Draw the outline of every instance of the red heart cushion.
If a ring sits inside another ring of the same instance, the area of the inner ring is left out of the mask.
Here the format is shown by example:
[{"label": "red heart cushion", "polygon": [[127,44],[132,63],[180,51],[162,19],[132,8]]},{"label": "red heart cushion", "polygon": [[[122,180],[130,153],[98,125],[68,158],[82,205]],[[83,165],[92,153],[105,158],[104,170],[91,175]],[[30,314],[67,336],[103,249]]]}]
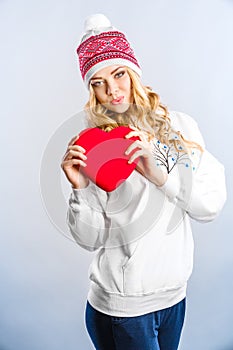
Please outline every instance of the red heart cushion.
[{"label": "red heart cushion", "polygon": [[131,154],[126,156],[124,153],[131,143],[140,138],[138,137],[131,137],[129,140],[123,137],[133,130],[125,126],[120,126],[108,132],[106,132],[98,128],[89,128],[84,130],[79,134],[79,138],[75,143],[85,148],[87,158],[86,162],[87,166],[82,168],[82,172],[94,182],[98,186],[109,193],[114,190],[128,178],[137,165],[138,159],[136,159],[132,164],[127,164]]}]

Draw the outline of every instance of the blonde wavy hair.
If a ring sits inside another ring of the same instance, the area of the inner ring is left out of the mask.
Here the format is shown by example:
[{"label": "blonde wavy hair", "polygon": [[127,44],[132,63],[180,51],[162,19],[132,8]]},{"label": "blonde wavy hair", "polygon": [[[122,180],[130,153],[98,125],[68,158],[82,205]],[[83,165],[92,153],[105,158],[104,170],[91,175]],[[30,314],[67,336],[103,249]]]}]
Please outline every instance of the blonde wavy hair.
[{"label": "blonde wavy hair", "polygon": [[160,101],[159,95],[153,91],[151,87],[143,85],[138,75],[134,71],[127,67],[125,67],[131,80],[131,86],[133,99],[133,103],[129,107],[127,111],[123,113],[114,113],[98,102],[92,85],[90,83],[89,92],[90,92],[89,99],[85,106],[87,121],[89,127],[98,127],[107,132],[119,126],[133,125],[140,130],[147,133],[149,141],[156,137],[160,142],[169,146],[173,145],[178,152],[187,152],[189,153],[192,148],[197,148],[201,151],[203,151],[202,147],[196,142],[185,139],[182,134],[171,127],[171,122],[167,108]]}]

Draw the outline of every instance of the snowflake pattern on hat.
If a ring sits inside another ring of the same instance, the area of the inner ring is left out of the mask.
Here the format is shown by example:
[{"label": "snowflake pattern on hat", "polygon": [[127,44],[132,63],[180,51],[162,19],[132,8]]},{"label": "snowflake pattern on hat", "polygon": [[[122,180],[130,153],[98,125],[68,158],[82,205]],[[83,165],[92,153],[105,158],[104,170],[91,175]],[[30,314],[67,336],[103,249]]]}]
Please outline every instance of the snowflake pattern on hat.
[{"label": "snowflake pattern on hat", "polygon": [[118,58],[126,60],[131,62],[135,65],[140,69],[140,67],[135,57],[134,53],[127,40],[124,34],[120,32],[116,31],[111,31],[109,32],[104,32],[98,35],[92,36],[80,44],[77,51],[79,58],[79,62],[81,74],[83,79],[89,70],[98,63],[104,61]]}]

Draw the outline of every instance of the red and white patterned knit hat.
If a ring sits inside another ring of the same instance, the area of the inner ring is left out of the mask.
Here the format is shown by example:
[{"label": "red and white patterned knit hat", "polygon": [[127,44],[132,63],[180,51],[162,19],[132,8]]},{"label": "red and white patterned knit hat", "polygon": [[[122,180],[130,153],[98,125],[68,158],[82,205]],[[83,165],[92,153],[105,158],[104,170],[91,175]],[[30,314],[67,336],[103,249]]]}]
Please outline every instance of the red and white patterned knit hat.
[{"label": "red and white patterned knit hat", "polygon": [[96,14],[87,18],[85,22],[85,33],[77,49],[77,53],[79,58],[79,64],[82,77],[87,87],[89,86],[89,82],[91,78],[96,72],[105,67],[113,65],[123,65],[133,69],[141,77],[141,69],[132,49],[124,34],[113,27],[107,17],[102,14]]}]

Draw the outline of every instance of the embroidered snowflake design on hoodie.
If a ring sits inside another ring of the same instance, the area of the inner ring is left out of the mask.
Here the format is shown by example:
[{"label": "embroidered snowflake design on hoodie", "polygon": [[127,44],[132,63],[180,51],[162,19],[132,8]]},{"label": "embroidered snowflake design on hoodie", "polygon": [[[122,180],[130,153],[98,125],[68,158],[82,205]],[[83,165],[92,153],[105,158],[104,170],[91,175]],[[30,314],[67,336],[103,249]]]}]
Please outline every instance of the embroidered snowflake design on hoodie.
[{"label": "embroidered snowflake design on hoodie", "polygon": [[[178,164],[190,169],[190,168],[195,171],[199,162],[199,157],[200,155],[198,149],[192,149],[190,153],[185,152],[183,147],[180,144],[177,151],[174,145],[169,146],[160,142],[160,141],[155,138],[155,139],[151,141],[152,147],[152,153],[156,161],[156,166],[164,166],[167,170],[168,175],[177,164]],[[173,138],[178,139],[177,134]]]}]

